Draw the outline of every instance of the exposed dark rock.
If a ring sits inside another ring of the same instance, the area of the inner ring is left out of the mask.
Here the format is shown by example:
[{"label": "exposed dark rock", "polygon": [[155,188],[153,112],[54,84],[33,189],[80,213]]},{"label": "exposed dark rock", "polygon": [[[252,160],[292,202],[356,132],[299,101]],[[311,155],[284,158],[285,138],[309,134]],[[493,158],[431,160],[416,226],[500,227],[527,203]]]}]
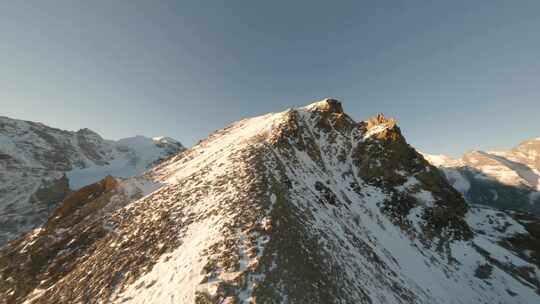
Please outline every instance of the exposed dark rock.
[{"label": "exposed dark rock", "polygon": [[484,280],[489,279],[493,271],[493,266],[492,266],[489,264],[481,264],[480,266],[479,264],[475,270],[475,275],[476,277]]}]

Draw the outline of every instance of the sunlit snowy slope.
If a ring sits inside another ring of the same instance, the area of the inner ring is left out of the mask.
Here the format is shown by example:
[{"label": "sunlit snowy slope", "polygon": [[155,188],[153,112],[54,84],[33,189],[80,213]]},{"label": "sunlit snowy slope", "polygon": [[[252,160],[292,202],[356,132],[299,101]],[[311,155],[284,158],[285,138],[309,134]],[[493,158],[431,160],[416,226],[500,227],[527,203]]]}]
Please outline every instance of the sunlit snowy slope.
[{"label": "sunlit snowy slope", "polygon": [[531,212],[540,216],[540,137],[522,143],[512,149],[503,151],[473,151],[466,153],[461,159],[455,159],[442,155],[424,155],[428,161],[442,170],[451,184],[471,203],[518,211]]}]

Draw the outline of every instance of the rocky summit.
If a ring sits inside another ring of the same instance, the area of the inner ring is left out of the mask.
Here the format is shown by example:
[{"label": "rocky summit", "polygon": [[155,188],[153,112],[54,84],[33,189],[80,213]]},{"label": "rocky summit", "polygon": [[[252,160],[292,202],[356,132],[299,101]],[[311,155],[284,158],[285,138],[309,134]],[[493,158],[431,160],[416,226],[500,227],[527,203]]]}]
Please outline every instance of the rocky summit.
[{"label": "rocky summit", "polygon": [[108,175],[127,177],[140,174],[166,158],[185,149],[180,143],[170,138],[164,137],[148,138],[141,136],[127,138],[116,141],[106,140],[96,133],[88,129],[82,129],[75,132],[62,130],[39,123],[14,119],[0,116],[0,247],[10,240],[44,223],[56,206],[72,191],[98,181]]},{"label": "rocky summit", "polygon": [[340,101],[329,99],[303,107],[242,120],[212,134],[195,146],[172,157],[140,176],[124,179],[110,177],[72,193],[56,208],[46,223],[12,242],[0,251],[0,303],[369,303],[538,303],[540,299],[540,222],[530,215],[467,205],[461,194],[450,185],[443,174],[407,143],[395,121],[381,115],[363,122],[356,122],[344,112]]}]

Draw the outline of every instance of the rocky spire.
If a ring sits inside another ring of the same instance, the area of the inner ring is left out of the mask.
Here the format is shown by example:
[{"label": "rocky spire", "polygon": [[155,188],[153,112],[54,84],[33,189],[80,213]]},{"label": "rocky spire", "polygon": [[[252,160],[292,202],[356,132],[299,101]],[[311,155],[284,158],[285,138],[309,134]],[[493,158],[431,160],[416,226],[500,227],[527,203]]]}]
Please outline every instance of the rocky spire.
[{"label": "rocky spire", "polygon": [[370,129],[378,125],[386,125],[388,129],[389,128],[393,128],[396,124],[396,120],[393,118],[386,118],[383,113],[380,113],[375,116],[367,120],[367,128]]}]

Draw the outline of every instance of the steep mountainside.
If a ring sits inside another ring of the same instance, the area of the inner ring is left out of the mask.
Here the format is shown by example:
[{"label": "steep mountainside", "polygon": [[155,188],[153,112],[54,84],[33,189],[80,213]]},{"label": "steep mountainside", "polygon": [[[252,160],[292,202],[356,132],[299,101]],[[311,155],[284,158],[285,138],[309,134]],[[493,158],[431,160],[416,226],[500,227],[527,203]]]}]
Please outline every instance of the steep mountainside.
[{"label": "steep mountainside", "polygon": [[179,142],[164,137],[151,139],[140,136],[115,141],[105,140],[88,128],[73,132],[52,128],[39,123],[17,120],[0,116],[0,247],[9,240],[43,223],[54,208],[70,191],[98,181],[107,175],[113,175],[123,177],[138,175],[160,161],[185,149]]},{"label": "steep mountainside", "polygon": [[58,207],[46,224],[0,250],[0,303],[82,303],[435,303],[535,303],[539,301],[540,225],[531,217],[479,208],[469,208],[459,193],[447,183],[442,174],[407,144],[395,122],[380,116],[358,124],[344,113],[339,102],[329,99],[305,107],[239,121],[215,133],[194,147],[168,160],[142,176],[123,180],[108,178],[72,194]]},{"label": "steep mountainside", "polygon": [[445,174],[451,184],[464,195],[468,202],[512,210],[531,212],[540,216],[540,138],[531,140],[525,141],[513,149],[505,151],[474,151],[466,153],[461,159],[453,159],[443,155],[424,155],[432,164],[439,167]]}]

